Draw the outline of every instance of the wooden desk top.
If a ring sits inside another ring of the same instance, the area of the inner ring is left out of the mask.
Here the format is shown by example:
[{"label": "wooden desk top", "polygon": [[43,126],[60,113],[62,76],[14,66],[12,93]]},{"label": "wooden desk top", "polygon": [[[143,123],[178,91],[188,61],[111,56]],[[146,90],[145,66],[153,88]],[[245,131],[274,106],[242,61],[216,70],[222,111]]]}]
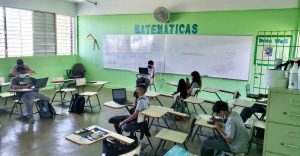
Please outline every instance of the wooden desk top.
[{"label": "wooden desk top", "polygon": [[217,127],[216,126],[211,124],[208,124],[207,122],[211,116],[212,115],[202,115],[198,116],[198,117],[195,123],[195,125],[196,125],[204,127],[213,129]]},{"label": "wooden desk top", "polygon": [[166,140],[173,142],[179,143],[182,144],[185,140],[187,138],[188,134],[176,131],[163,128],[164,129],[161,129],[157,135],[155,137]]},{"label": "wooden desk top", "polygon": [[104,85],[109,83],[111,82],[105,81],[91,81],[92,85]]},{"label": "wooden desk top", "polygon": [[150,97],[156,97],[160,95],[160,93],[154,92],[148,91],[150,92],[146,92],[145,95],[145,96]]},{"label": "wooden desk top", "polygon": [[73,81],[75,79],[67,79],[65,80],[55,80],[50,83],[61,83]]},{"label": "wooden desk top", "polygon": [[188,98],[184,99],[184,102],[190,103],[199,104],[203,103],[205,100],[200,98],[192,97],[194,96],[189,96]]},{"label": "wooden desk top", "polygon": [[6,86],[10,85],[10,82],[5,82],[7,83],[0,83],[1,88],[2,86]]},{"label": "wooden desk top", "polygon": [[141,114],[146,115],[144,116],[148,116],[154,118],[159,118],[166,114],[169,110],[164,107],[152,105],[149,105],[151,106],[147,109],[141,112]]},{"label": "wooden desk top", "polygon": [[219,92],[220,89],[211,87],[207,87],[203,89],[203,91],[211,93],[215,93]]},{"label": "wooden desk top", "polygon": [[151,106],[147,109],[141,112],[141,114],[154,118],[159,118],[168,113],[178,116],[184,117],[188,117],[188,115],[184,113],[174,111],[172,108],[165,107],[153,105],[149,105]]},{"label": "wooden desk top", "polygon": [[96,140],[92,141],[82,137],[73,133],[69,135],[66,136],[65,139],[76,144],[81,145],[90,145],[100,141],[107,138],[113,138],[128,144],[130,144],[134,142],[134,140],[125,136],[119,134],[108,130],[95,125],[85,128],[89,130],[96,128],[98,128],[108,133],[108,134]]},{"label": "wooden desk top", "polygon": [[241,99],[238,99],[234,100],[232,104],[234,106],[247,107],[251,107],[257,102],[253,101],[250,101]]},{"label": "wooden desk top", "polygon": [[108,101],[110,102],[106,102],[105,101],[104,106],[114,109],[119,109],[124,108],[128,106],[133,106],[134,104],[133,103],[129,103],[127,104],[121,105],[113,101]]},{"label": "wooden desk top", "polygon": [[166,84],[177,87],[178,86],[178,82],[172,81],[168,82],[166,82]]},{"label": "wooden desk top", "polygon": [[31,88],[27,89],[28,88],[24,89],[10,89],[9,92],[29,92],[35,90]]}]

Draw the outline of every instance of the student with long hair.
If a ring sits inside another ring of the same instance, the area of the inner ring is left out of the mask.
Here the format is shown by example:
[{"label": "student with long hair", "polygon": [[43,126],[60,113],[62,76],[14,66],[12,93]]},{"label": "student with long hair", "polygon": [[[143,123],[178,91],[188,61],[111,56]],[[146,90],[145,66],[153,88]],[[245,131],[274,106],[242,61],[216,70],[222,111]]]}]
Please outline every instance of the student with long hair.
[{"label": "student with long hair", "polygon": [[187,90],[188,95],[192,95],[195,88],[197,88],[201,89],[202,85],[202,82],[200,74],[196,71],[193,71],[191,74],[192,78],[192,82],[188,89]]}]

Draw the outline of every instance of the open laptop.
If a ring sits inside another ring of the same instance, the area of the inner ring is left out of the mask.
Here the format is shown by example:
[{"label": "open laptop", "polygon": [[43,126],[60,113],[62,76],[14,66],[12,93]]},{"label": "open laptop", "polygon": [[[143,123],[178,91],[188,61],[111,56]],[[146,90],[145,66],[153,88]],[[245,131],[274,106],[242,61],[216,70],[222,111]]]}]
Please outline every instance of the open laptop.
[{"label": "open laptop", "polygon": [[131,102],[127,100],[126,90],[125,88],[121,88],[119,89],[112,89],[112,93],[113,101],[121,105],[123,105],[131,103]]},{"label": "open laptop", "polygon": [[141,74],[145,75],[150,74],[148,72],[148,68],[139,67],[139,74]]},{"label": "open laptop", "polygon": [[44,78],[38,79],[36,79],[35,86],[35,88],[41,88],[46,87],[48,79],[48,77]]}]

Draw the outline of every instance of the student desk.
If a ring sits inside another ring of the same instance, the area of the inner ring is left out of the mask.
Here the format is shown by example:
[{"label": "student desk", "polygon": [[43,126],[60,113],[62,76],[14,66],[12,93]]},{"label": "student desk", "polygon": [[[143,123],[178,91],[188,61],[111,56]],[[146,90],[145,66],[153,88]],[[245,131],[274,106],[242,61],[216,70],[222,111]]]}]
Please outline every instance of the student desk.
[{"label": "student desk", "polygon": [[109,133],[97,139],[92,141],[88,139],[74,133],[68,135],[64,138],[67,140],[78,145],[90,145],[103,140],[107,138],[113,138],[128,144],[130,144],[134,142],[134,140],[125,136],[119,134],[108,130],[98,126],[94,125],[87,128],[85,129],[90,130],[91,130],[95,128],[98,128],[105,132]]},{"label": "student desk", "polygon": [[[152,118],[152,120],[149,124],[149,128],[152,128],[150,127],[155,124],[153,124],[154,119],[160,120],[159,119],[161,118],[167,127],[168,128],[170,128],[165,117],[166,114],[169,114],[183,117],[187,117],[187,115],[183,113],[177,112],[170,108],[160,106],[150,105],[151,106],[147,109],[141,112],[141,114],[146,116],[148,119],[149,122],[149,118]],[[175,118],[172,118],[174,123],[175,123],[176,127],[177,127],[176,123],[174,119]],[[156,126],[164,127],[165,126],[157,125]]]},{"label": "student desk", "polygon": [[3,86],[9,86],[10,84],[10,82],[6,82],[8,83],[0,83],[0,96],[1,98],[5,98],[5,102],[3,106],[0,107],[1,111],[2,110],[10,109],[5,105],[7,105],[7,101],[9,97],[13,97],[15,94],[16,93],[12,93],[8,92],[2,93],[2,90],[1,90]]},{"label": "student desk", "polygon": [[202,90],[209,93],[213,93],[217,95],[216,96],[220,99],[219,100],[223,101],[222,100],[218,94],[218,92],[221,92],[233,94],[236,92],[232,91],[221,89],[211,87],[207,87]]},{"label": "student desk", "polygon": [[[27,88],[29,89],[26,88],[24,89],[10,89],[9,92],[16,93],[24,93],[34,91],[34,89],[32,88]],[[13,112],[15,107],[18,109],[17,106],[17,104],[19,104],[21,100],[21,96],[20,95],[19,99],[15,100],[15,102],[13,106],[11,111],[10,116],[10,118]],[[22,107],[20,105],[20,114],[17,115],[20,115],[22,117],[24,116],[22,111]]]},{"label": "student desk", "polygon": [[199,98],[198,98],[191,96],[187,97],[189,98],[184,99],[184,102],[191,103],[192,104],[195,111],[197,115],[198,115],[197,111],[195,107],[195,104],[198,104],[199,106],[206,115],[207,113],[204,109],[201,104],[202,103],[206,100]]},{"label": "student desk", "polygon": [[187,151],[178,145],[176,145],[172,147],[168,152],[163,155],[165,156],[197,156]]},{"label": "student desk", "polygon": [[105,85],[111,83],[107,81],[91,81],[88,83],[92,83],[93,86],[99,86],[99,90],[98,88],[97,93],[101,92],[100,91]]},{"label": "student desk", "polygon": [[[70,102],[70,100],[67,100],[66,102],[65,97],[66,93],[69,93],[69,91],[72,95],[72,91],[76,91],[76,89],[74,88],[64,88],[65,85],[70,82],[74,81],[74,79],[67,79],[65,80],[56,80],[52,81],[53,86],[54,85],[58,85],[60,86],[59,90],[56,90],[55,95],[54,93],[53,97],[51,101],[51,105],[54,102],[61,102],[61,104],[63,104],[67,102]],[[60,93],[60,99],[61,97],[60,101],[54,101],[54,99],[57,93]],[[63,94],[64,92],[64,96]]]},{"label": "student desk", "polygon": [[159,103],[162,107],[163,105],[159,99],[158,98],[159,94],[160,95],[162,94],[155,92],[153,92],[149,91],[151,92],[147,92],[146,91],[145,96],[152,98],[156,98],[156,99]]},{"label": "student desk", "polygon": [[194,139],[195,135],[198,135],[205,136],[207,135],[203,135],[202,130],[200,134],[198,132],[201,127],[203,127],[211,129],[214,134],[216,135],[215,128],[216,130],[216,126],[213,124],[209,124],[206,122],[210,120],[208,119],[212,116],[210,115],[200,115],[199,118],[198,117],[195,123],[195,125],[197,125],[198,126],[192,138],[192,140]]},{"label": "student desk", "polygon": [[133,102],[128,103],[123,105],[121,105],[113,101],[108,101],[110,102],[106,102],[105,101],[104,106],[114,109],[119,109],[126,108],[128,111],[129,113],[129,109],[128,106],[134,106]]},{"label": "student desk", "polygon": [[233,105],[231,109],[235,108],[236,106],[243,107],[248,107],[248,108],[253,106],[256,102],[252,101],[245,100],[239,99],[237,99],[233,101],[232,105]]}]

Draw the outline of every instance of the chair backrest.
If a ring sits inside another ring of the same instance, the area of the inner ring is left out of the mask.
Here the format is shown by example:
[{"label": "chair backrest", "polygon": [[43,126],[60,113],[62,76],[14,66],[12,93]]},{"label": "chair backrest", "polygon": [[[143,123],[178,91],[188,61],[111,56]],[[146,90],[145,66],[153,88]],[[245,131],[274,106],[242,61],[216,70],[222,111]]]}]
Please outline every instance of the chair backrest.
[{"label": "chair backrest", "polygon": [[246,94],[250,94],[250,84],[247,84],[246,87]]},{"label": "chair backrest", "polygon": [[189,132],[187,137],[185,141],[186,143],[188,141],[191,136],[193,132],[194,126],[195,128],[195,123],[197,119],[194,117],[193,117],[190,122]]},{"label": "chair backrest", "polygon": [[5,82],[5,81],[4,77],[0,77],[0,84],[6,83]]},{"label": "chair backrest", "polygon": [[77,75],[75,76],[79,75],[83,77],[84,75],[85,70],[83,64],[79,63],[75,64],[74,64],[72,68],[72,73],[70,74],[75,75]]},{"label": "chair backrest", "polygon": [[76,80],[75,78],[76,86],[82,86],[86,85],[86,78],[77,78]]},{"label": "chair backrest", "polygon": [[197,97],[199,92],[200,92],[200,88],[193,88],[191,94],[191,96]]}]

